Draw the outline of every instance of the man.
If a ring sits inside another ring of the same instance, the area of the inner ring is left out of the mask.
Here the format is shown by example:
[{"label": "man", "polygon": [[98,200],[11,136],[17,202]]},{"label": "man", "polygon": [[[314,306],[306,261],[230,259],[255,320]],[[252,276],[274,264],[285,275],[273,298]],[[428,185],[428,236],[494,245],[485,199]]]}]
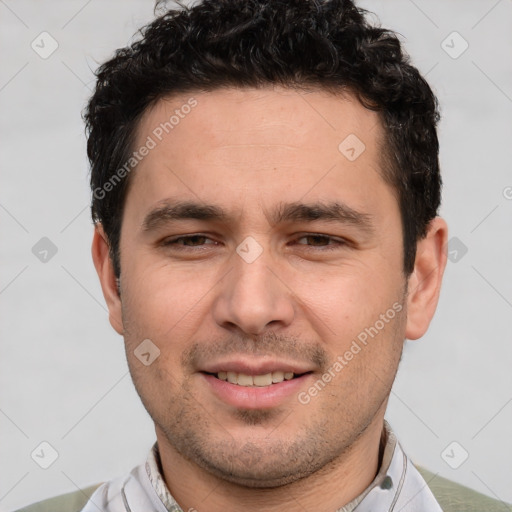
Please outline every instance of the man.
[{"label": "man", "polygon": [[436,309],[446,259],[447,225],[437,214],[440,201],[436,100],[427,83],[408,62],[394,33],[368,25],[362,12],[347,0],[206,0],[193,7],[170,11],[145,28],[142,38],[99,68],[97,86],[86,112],[95,230],[92,253],[114,329],[124,337],[128,364],[136,388],[155,425],[157,440],[146,461],[128,474],[81,492],[44,502],[25,510],[144,511],[382,511],[498,510],[501,504],[416,468],[403,452],[384,415],[405,339],[418,339],[425,333]]}]

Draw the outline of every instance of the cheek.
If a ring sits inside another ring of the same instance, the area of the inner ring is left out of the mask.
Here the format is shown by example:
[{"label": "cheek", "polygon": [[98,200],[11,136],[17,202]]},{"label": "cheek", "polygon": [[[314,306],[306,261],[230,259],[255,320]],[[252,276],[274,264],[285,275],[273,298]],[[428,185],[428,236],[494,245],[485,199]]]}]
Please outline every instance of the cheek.
[{"label": "cheek", "polygon": [[355,328],[355,323],[348,318],[345,323],[339,325],[339,330],[344,333],[331,345],[330,351],[334,361],[340,363],[340,369],[337,389],[340,394],[342,402],[347,400],[352,404],[356,403],[363,404],[370,400],[374,400],[377,405],[387,396],[393,383],[402,350],[405,330],[405,310],[396,311],[396,306],[401,306],[400,302],[396,301],[389,307],[377,308],[378,314],[371,312],[358,320],[359,326]]},{"label": "cheek", "polygon": [[346,341],[348,337],[355,336],[363,329],[372,325],[396,302],[401,302],[402,298],[401,289],[403,280],[398,271],[388,268],[384,268],[376,263],[367,266],[358,262],[353,264],[340,265],[336,268],[324,269],[322,273],[311,271],[295,276],[295,281],[291,286],[299,299],[307,306],[311,313],[316,315],[331,329],[330,337],[338,338]]},{"label": "cheek", "polygon": [[125,275],[131,276],[123,282],[123,317],[127,338],[139,337],[154,339],[159,345],[171,343],[175,346],[180,343],[181,338],[188,338],[190,334],[202,321],[208,300],[208,293],[212,291],[217,280],[211,271],[201,272],[191,269],[173,267],[160,263],[151,262],[148,258],[138,257],[131,262],[127,262]]}]

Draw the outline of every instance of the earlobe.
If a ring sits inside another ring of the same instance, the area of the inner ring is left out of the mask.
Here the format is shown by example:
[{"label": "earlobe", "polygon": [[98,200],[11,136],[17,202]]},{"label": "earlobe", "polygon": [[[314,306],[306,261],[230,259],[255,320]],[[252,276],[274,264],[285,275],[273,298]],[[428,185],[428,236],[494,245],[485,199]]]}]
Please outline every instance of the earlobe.
[{"label": "earlobe", "polygon": [[441,218],[437,217],[431,221],[426,237],[418,242],[417,247],[414,270],[408,280],[407,315],[406,338],[413,340],[417,339],[424,335],[427,330],[436,309],[440,293],[443,274],[446,266],[447,258],[446,248],[448,233],[447,223]]},{"label": "earlobe", "polygon": [[117,283],[111,258],[110,258],[108,241],[101,224],[97,223],[95,227],[91,250],[94,264],[99,278],[103,293],[109,312],[109,320],[112,326],[119,334],[123,335],[121,300],[118,291]]}]

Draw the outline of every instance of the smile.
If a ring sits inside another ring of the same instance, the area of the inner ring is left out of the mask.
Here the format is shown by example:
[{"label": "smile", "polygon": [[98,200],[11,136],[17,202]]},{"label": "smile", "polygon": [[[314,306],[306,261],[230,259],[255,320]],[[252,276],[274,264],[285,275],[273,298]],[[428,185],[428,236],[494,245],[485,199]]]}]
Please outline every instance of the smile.
[{"label": "smile", "polygon": [[276,371],[259,375],[250,375],[229,371],[221,371],[216,374],[212,374],[219,379],[237,385],[247,387],[262,387],[269,386],[273,384],[277,384],[286,380],[292,380],[296,375],[292,372]]},{"label": "smile", "polygon": [[219,371],[214,373],[200,372],[209,391],[224,403],[238,409],[266,409],[281,406],[284,402],[296,399],[297,394],[306,387],[309,380],[313,378],[313,372],[299,373],[275,371],[254,375],[230,371]]}]

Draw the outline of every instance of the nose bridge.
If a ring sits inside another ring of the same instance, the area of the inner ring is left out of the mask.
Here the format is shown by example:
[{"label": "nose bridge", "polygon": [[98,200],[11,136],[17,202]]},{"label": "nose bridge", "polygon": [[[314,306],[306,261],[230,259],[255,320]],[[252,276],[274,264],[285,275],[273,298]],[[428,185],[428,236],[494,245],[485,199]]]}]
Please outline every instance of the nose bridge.
[{"label": "nose bridge", "polygon": [[275,328],[277,324],[287,325],[293,320],[294,310],[290,295],[273,268],[277,266],[271,250],[261,244],[252,237],[248,237],[239,244],[232,259],[233,269],[222,282],[220,292],[214,310],[215,319],[220,326],[235,325],[246,333],[253,334],[259,334],[269,327]]},{"label": "nose bridge", "polygon": [[269,247],[264,247],[252,237],[247,237],[236,249],[236,256],[233,258],[236,289],[235,292],[240,293],[258,293],[266,291],[269,297],[272,291],[271,288],[273,283],[269,283],[272,274],[269,269],[272,265],[272,256]]}]

